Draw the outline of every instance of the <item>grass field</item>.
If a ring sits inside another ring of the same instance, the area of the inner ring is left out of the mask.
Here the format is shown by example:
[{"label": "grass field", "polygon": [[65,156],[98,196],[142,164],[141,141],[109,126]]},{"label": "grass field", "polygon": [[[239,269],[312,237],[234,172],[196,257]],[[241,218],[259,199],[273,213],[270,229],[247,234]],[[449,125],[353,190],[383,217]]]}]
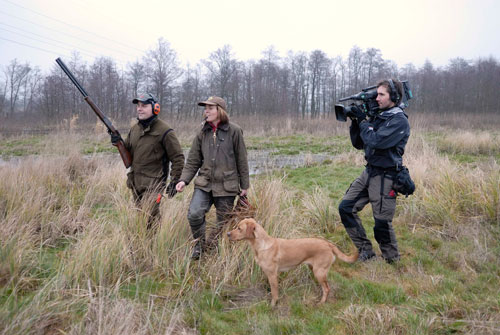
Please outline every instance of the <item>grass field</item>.
[{"label": "grass field", "polygon": [[[245,243],[231,244],[226,238],[220,241],[218,250],[197,262],[190,260],[191,238],[186,216],[193,187],[173,198],[162,201],[162,224],[156,233],[147,232],[144,214],[135,208],[125,182],[125,169],[102,129],[63,129],[49,135],[0,137],[0,265],[0,334],[500,334],[500,148],[499,117],[467,117],[448,115],[446,123],[437,116],[411,118],[412,133],[404,159],[417,185],[417,193],[407,198],[399,197],[394,224],[402,256],[401,262],[392,266],[379,259],[374,262],[347,264],[337,261],[328,274],[332,291],[326,304],[317,306],[321,290],[306,266],[280,274],[280,299],[276,308],[270,308],[270,293],[266,277],[254,262],[252,252]],[[351,148],[346,125],[332,120],[270,122],[236,120],[245,130],[245,139],[249,150],[273,150],[280,154],[328,153],[335,157],[320,164],[308,164],[297,169],[283,168],[252,177],[249,198],[256,208],[255,217],[271,235],[284,238],[314,236],[327,238],[348,254],[354,249],[340,221],[337,206],[348,185],[363,171],[363,154]],[[196,127],[179,124],[176,128],[183,146],[189,147]],[[371,210],[368,206],[361,214],[366,230],[375,246]],[[208,216],[209,223],[215,222],[213,209]]]}]

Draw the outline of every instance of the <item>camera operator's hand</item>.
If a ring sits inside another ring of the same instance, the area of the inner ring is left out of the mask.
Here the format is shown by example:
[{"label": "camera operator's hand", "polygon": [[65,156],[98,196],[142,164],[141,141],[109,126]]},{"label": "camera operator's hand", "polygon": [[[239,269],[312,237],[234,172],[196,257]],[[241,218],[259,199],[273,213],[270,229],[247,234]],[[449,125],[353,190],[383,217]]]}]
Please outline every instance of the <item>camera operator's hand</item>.
[{"label": "camera operator's hand", "polygon": [[364,120],[366,120],[366,115],[360,108],[356,106],[352,106],[351,113],[353,117],[357,119],[358,123],[360,123]]}]

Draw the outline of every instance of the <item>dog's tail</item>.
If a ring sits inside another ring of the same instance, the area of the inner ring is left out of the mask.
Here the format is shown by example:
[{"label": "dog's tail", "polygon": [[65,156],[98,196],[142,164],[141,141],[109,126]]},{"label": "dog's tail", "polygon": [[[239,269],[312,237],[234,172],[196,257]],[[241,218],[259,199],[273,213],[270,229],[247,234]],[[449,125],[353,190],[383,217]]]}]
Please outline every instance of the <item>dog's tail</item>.
[{"label": "dog's tail", "polygon": [[341,260],[347,263],[354,263],[358,258],[359,254],[356,248],[355,252],[352,255],[348,256],[343,253],[338,247],[333,244],[329,242],[330,247],[333,253]]}]

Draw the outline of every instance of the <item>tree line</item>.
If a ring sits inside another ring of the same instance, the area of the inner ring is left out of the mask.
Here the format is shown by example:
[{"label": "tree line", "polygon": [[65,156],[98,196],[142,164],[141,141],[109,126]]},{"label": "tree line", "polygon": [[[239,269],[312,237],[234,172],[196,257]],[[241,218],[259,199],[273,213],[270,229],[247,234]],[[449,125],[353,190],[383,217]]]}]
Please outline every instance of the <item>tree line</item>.
[{"label": "tree line", "polygon": [[[351,49],[347,57],[329,57],[324,51],[316,50],[309,53],[291,51],[284,57],[280,57],[273,47],[266,48],[258,60],[241,61],[235,58],[232,48],[227,45],[212,52],[209,57],[194,65],[182,67],[175,51],[165,39],[160,38],[154,47],[147,51],[143,57],[121,69],[112,58],[100,57],[91,64],[82,61],[77,52],[64,61],[100,108],[110,117],[116,120],[130,119],[134,109],[130,101],[140,92],[151,92],[157,97],[165,114],[171,117],[180,119],[198,117],[201,111],[196,103],[212,95],[222,96],[228,102],[229,114],[234,115],[282,115],[301,118],[317,118],[328,117],[334,114],[334,106],[340,98],[353,94],[368,86],[374,85],[378,80],[391,77],[409,80],[415,98],[410,102],[410,109],[422,112],[498,112],[497,96],[500,91],[500,64],[496,58],[491,57],[469,60],[458,57],[450,60],[446,66],[436,67],[428,60],[419,69],[410,63],[400,67],[393,61],[384,59],[379,49],[371,48],[364,50],[356,46]],[[43,122],[53,122],[77,114],[83,121],[95,121],[95,116],[66,76],[56,64],[45,74],[38,68],[27,63],[23,64],[14,59],[8,65],[1,67],[0,88],[0,117],[7,119],[19,117],[32,117]]]}]

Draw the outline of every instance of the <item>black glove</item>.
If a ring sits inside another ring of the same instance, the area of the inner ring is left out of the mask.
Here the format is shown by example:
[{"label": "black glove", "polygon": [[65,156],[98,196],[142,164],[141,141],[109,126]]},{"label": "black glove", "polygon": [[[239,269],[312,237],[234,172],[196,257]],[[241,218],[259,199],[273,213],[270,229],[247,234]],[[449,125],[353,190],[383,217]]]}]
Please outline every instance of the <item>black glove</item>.
[{"label": "black glove", "polygon": [[357,119],[359,125],[362,121],[366,119],[366,115],[360,108],[356,106],[352,106],[351,111],[351,113],[353,118]]},{"label": "black glove", "polygon": [[108,129],[108,133],[109,133],[111,137],[111,141],[112,145],[117,146],[117,143],[123,140],[121,136],[118,132],[116,133],[114,133],[109,130]]},{"label": "black glove", "polygon": [[169,198],[171,198],[175,196],[177,192],[176,188],[176,184],[180,181],[171,181],[168,185],[166,189],[166,193]]}]

